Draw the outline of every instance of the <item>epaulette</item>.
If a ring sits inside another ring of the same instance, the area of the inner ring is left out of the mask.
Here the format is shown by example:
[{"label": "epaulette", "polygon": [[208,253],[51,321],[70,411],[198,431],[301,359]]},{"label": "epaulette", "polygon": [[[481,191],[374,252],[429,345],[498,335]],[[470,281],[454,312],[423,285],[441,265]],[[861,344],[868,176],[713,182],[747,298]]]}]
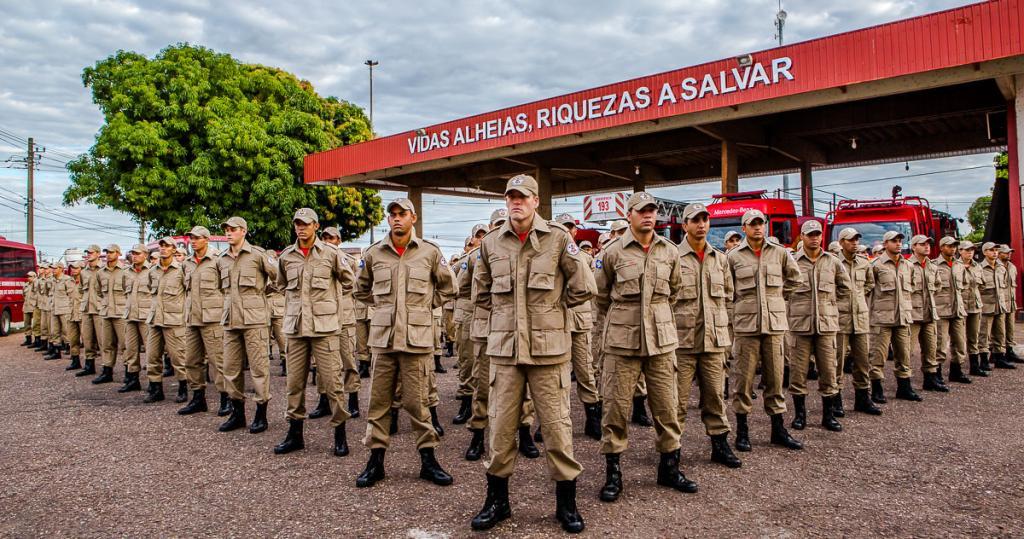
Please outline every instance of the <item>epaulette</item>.
[{"label": "epaulette", "polygon": [[568,228],[554,220],[550,220],[552,221],[547,221],[547,223],[550,227],[558,229],[563,231],[568,234],[569,234],[569,232]]},{"label": "epaulette", "polygon": [[283,250],[282,251],[280,255],[282,257],[287,254],[293,252],[296,248],[295,244],[291,244]]},{"label": "epaulette", "polygon": [[435,247],[440,251],[441,249],[440,245],[434,241],[424,238],[420,238],[423,242],[427,243]]}]

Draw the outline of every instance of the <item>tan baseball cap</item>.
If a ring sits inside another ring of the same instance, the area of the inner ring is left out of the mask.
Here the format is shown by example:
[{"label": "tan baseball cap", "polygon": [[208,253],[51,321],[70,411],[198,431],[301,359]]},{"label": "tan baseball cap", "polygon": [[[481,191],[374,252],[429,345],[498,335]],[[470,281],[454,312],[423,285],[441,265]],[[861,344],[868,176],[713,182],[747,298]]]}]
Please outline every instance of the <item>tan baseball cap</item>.
[{"label": "tan baseball cap", "polygon": [[506,221],[508,216],[508,212],[506,208],[498,208],[491,213],[489,221],[492,226],[495,226],[500,223]]},{"label": "tan baseball cap", "polygon": [[993,242],[985,242],[982,247],[982,251],[986,251],[990,249],[994,249],[999,248],[997,244]]},{"label": "tan baseball cap", "polygon": [[598,240],[599,244],[603,246],[604,245],[609,241],[610,241],[611,237],[609,233],[605,232],[600,234]]},{"label": "tan baseball cap", "polygon": [[812,219],[804,222],[801,227],[801,234],[805,235],[809,235],[815,233],[819,234],[823,232],[823,228],[820,222]]},{"label": "tan baseball cap", "polygon": [[106,252],[115,252],[120,253],[121,249],[119,245],[111,243],[103,250]]},{"label": "tan baseball cap", "polygon": [[657,208],[658,204],[655,198],[649,193],[641,191],[632,194],[627,201],[627,210],[639,210],[651,206]]},{"label": "tan baseball cap", "polygon": [[205,227],[197,225],[192,228],[189,232],[188,235],[192,237],[206,238],[210,238],[211,234],[209,230]]},{"label": "tan baseball cap", "polygon": [[556,222],[565,226],[576,227],[576,221],[572,215],[568,213],[562,213],[555,218]]},{"label": "tan baseball cap", "polygon": [[148,250],[145,245],[141,244],[135,244],[128,253],[133,253],[148,254]]},{"label": "tan baseball cap", "polygon": [[742,234],[737,231],[731,230],[725,234],[724,241],[728,241],[734,236],[739,238],[742,239]]},{"label": "tan baseball cap", "polygon": [[333,226],[328,226],[322,230],[322,236],[326,235],[338,238],[340,239],[341,237],[340,233],[337,227]]},{"label": "tan baseball cap", "polygon": [[753,221],[753,220],[758,219],[762,220],[762,222],[767,222],[766,216],[759,210],[756,209],[746,210],[741,219],[741,225],[745,226]]},{"label": "tan baseball cap", "polygon": [[841,247],[838,241],[832,241],[828,246],[828,250],[831,252],[837,252],[841,250]]},{"label": "tan baseball cap", "polygon": [[464,247],[467,247],[471,245],[474,239],[471,235],[470,237],[467,237],[464,241]]},{"label": "tan baseball cap", "polygon": [[27,276],[31,277],[35,277],[37,275],[35,271],[29,271],[27,274]]},{"label": "tan baseball cap", "polygon": [[956,246],[959,244],[959,240],[953,237],[949,236],[945,236],[940,239],[939,244],[941,246],[951,245]]},{"label": "tan baseball cap", "polygon": [[628,222],[624,220],[616,220],[611,223],[610,228],[611,232],[616,232],[624,229],[629,227]]},{"label": "tan baseball cap", "polygon": [[176,247],[176,253],[188,256],[188,253],[185,247],[180,245]]},{"label": "tan baseball cap", "polygon": [[900,239],[900,240],[904,239],[903,234],[897,231],[886,231],[883,236],[883,241],[888,241],[896,239]]},{"label": "tan baseball cap", "polygon": [[315,211],[310,208],[304,208],[297,209],[293,217],[293,221],[299,221],[305,223],[305,224],[318,223],[318,217]]},{"label": "tan baseball cap", "polygon": [[397,206],[411,213],[416,214],[416,210],[414,205],[410,199],[406,198],[399,198],[392,201],[387,205],[386,210],[389,214],[393,207]]},{"label": "tan baseball cap", "polygon": [[529,175],[525,174],[520,174],[509,179],[506,185],[505,194],[507,194],[512,191],[516,191],[528,196],[537,196],[539,192],[539,188],[536,179]]},{"label": "tan baseball cap", "polygon": [[968,240],[961,240],[958,245],[959,250],[974,250],[976,247],[974,243]]},{"label": "tan baseball cap", "polygon": [[692,219],[701,214],[709,214],[709,212],[704,204],[700,203],[692,203],[687,205],[684,209],[682,217],[685,222]]},{"label": "tan baseball cap", "polygon": [[877,244],[879,245],[875,245],[872,249],[872,254],[877,254],[883,251],[884,247],[882,244]]},{"label": "tan baseball cap", "polygon": [[478,223],[479,224],[474,225],[471,231],[470,237],[475,237],[481,232],[486,233],[488,232],[488,228],[486,225]]},{"label": "tan baseball cap", "polygon": [[86,252],[101,252],[102,250],[100,246],[96,244],[91,244],[86,248]]},{"label": "tan baseball cap", "polygon": [[232,216],[221,224],[222,228],[227,227],[241,228],[247,230],[247,222],[242,217],[238,216]]},{"label": "tan baseball cap", "polygon": [[581,242],[580,242],[579,246],[581,249],[592,248],[593,248],[592,242],[585,240]]},{"label": "tan baseball cap", "polygon": [[1012,250],[1009,246],[1007,246],[1009,245],[1003,244],[999,246],[999,252],[1002,253],[1007,254],[1013,251]]},{"label": "tan baseball cap", "polygon": [[866,253],[868,249],[866,245],[860,244],[859,246],[858,244],[857,252],[860,253]]},{"label": "tan baseball cap", "polygon": [[158,244],[162,245],[166,244],[172,246],[177,247],[177,242],[171,237],[162,237],[158,242]]},{"label": "tan baseball cap", "polygon": [[911,245],[915,245],[923,243],[933,243],[932,239],[925,235],[918,234],[912,237],[910,243]]},{"label": "tan baseball cap", "polygon": [[851,240],[862,237],[862,236],[856,229],[851,227],[848,227],[841,230],[839,234],[838,239],[843,240]]}]

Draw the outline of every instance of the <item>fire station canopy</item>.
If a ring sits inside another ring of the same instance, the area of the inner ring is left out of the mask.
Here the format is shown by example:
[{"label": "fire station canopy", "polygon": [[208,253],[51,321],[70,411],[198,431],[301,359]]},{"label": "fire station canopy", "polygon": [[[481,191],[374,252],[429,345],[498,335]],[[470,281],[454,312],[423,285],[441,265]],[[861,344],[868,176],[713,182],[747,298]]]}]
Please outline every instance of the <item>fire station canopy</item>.
[{"label": "fire station canopy", "polygon": [[996,0],[749,54],[653,75],[435,125],[307,156],[303,175],[307,184],[333,184],[449,195],[500,196],[508,177],[523,172],[537,175],[543,198],[616,190],[638,189],[722,180],[723,190],[736,191],[738,177],[800,172],[808,181],[812,170],[994,151],[1007,148],[1008,101],[1012,104],[1024,73],[1024,1]]}]

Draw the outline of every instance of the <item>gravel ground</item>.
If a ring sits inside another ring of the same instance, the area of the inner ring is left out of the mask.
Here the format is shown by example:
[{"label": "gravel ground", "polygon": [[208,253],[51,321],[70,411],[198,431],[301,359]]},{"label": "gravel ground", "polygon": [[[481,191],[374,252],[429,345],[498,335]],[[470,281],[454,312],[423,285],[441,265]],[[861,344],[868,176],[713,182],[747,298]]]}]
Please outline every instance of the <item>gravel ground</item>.
[{"label": "gravel ground", "polygon": [[[437,458],[455,478],[454,487],[436,487],[418,479],[418,460],[405,417],[388,453],[386,480],[371,489],[355,489],[354,482],[369,454],[359,441],[365,428],[362,417],[349,423],[351,456],[330,457],[331,435],[326,419],[306,422],[306,450],[286,456],[273,456],[271,448],[284,437],[284,377],[273,376],[269,431],[258,435],[216,432],[220,419],[212,413],[180,417],[168,383],[168,402],[142,406],[142,393],[119,395],[116,384],[97,386],[63,371],[66,361],[48,362],[18,346],[21,335],[0,338],[0,415],[6,422],[0,448],[0,536],[255,536],[460,537],[474,535],[468,523],[482,504],[486,488],[483,465],[462,460],[470,433],[449,423],[457,409],[455,368],[439,379],[446,430]],[[924,393],[925,403],[889,402],[881,419],[848,413],[842,434],[828,433],[819,426],[820,400],[811,395],[808,429],[795,435],[806,444],[801,453],[768,446],[768,418],[759,412],[750,415],[754,452],[740,455],[745,466],[735,471],[709,463],[709,443],[699,425],[694,388],[683,445],[683,469],[701,486],[698,495],[684,495],[656,486],[652,429],[632,428],[632,448],[624,455],[625,493],[616,504],[604,504],[596,498],[604,476],[597,443],[582,436],[583,411],[574,400],[575,449],[585,468],[579,483],[579,504],[590,536],[902,536],[1024,536],[1024,476],[1020,388],[1024,370],[1003,371],[946,395]],[[511,486],[514,517],[491,531],[495,537],[537,537],[562,533],[553,518],[554,494],[542,459],[520,459]],[[895,392],[890,368],[886,387],[890,396]],[[846,402],[852,408],[852,387],[847,380]],[[315,405],[314,389],[308,389],[309,406]],[[368,386],[361,393],[365,408]]]}]

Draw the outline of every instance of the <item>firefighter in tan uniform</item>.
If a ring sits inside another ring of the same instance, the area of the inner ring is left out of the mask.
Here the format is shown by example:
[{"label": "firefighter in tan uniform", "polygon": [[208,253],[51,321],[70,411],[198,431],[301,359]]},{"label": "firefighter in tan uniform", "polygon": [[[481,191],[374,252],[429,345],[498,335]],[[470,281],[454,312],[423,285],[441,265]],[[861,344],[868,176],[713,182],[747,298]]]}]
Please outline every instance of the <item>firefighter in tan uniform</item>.
[{"label": "firefighter in tan uniform", "polygon": [[140,377],[141,366],[140,357],[143,345],[148,336],[149,327],[147,323],[152,299],[149,283],[148,250],[144,245],[136,244],[128,253],[131,264],[125,271],[127,295],[125,318],[125,351],[123,358],[125,365],[125,380],[118,392],[123,393],[141,390]]},{"label": "firefighter in tan uniform", "polygon": [[443,470],[435,458],[434,449],[439,443],[439,436],[432,424],[428,404],[431,362],[434,345],[432,309],[454,297],[452,274],[439,247],[428,241],[417,238],[414,229],[416,210],[411,202],[403,198],[388,203],[386,211],[391,231],[386,237],[365,250],[354,294],[355,299],[375,306],[368,342],[374,353],[366,433],[363,442],[372,451],[367,465],[356,481],[357,487],[369,487],[384,478],[384,456],[390,441],[389,429],[393,420],[390,410],[400,378],[402,406],[410,416],[421,460],[420,477],[442,487],[453,483],[452,477]]},{"label": "firefighter in tan uniform", "polygon": [[921,353],[923,381],[923,389],[928,391],[949,392],[948,388],[939,376],[939,365],[937,359],[937,325],[938,315],[934,296],[939,286],[936,267],[930,263],[929,257],[933,243],[932,239],[924,235],[915,235],[911,240],[912,256],[908,261],[912,270],[912,288],[913,322],[911,326],[911,343],[917,342]]},{"label": "firefighter in tan uniform", "polygon": [[818,370],[818,389],[822,403],[822,425],[826,430],[838,432],[843,429],[834,414],[835,408],[834,400],[840,397],[837,383],[836,336],[840,328],[838,303],[849,301],[851,293],[850,277],[839,258],[822,250],[823,229],[820,221],[808,220],[801,227],[802,246],[793,257],[800,269],[801,284],[788,299],[788,322],[795,343],[790,355],[792,363],[789,389],[794,405],[794,418],[791,426],[799,431],[806,427],[806,378],[812,353]]},{"label": "firefighter in tan uniform", "polygon": [[61,338],[53,312],[55,280],[56,264],[46,264],[43,270],[43,275],[42,279],[43,285],[42,289],[43,293],[41,305],[43,311],[44,323],[41,328],[44,345],[41,350],[44,360],[55,359],[60,352],[61,348],[60,340]]},{"label": "firefighter in tan uniform", "polygon": [[[373,307],[360,301],[354,301],[355,330],[354,349],[354,355],[358,363],[358,371],[360,379],[368,379],[370,375],[371,356],[369,347],[367,344],[369,333],[370,324],[373,314]],[[362,252],[356,262],[356,268],[355,272],[357,279],[362,260]]]},{"label": "firefighter in tan uniform", "polygon": [[34,287],[35,280],[37,275],[35,271],[29,271],[26,275],[27,279],[22,288],[23,298],[24,327],[25,339],[21,346],[27,347],[33,345],[33,318],[36,308],[36,297]]},{"label": "firefighter in tan uniform", "polygon": [[536,214],[540,201],[537,181],[529,175],[517,175],[507,182],[505,192],[508,221],[483,238],[473,278],[476,284],[476,304],[490,311],[490,324],[486,350],[491,362],[489,381],[490,457],[487,461],[487,497],[483,507],[470,523],[475,530],[486,529],[511,516],[508,494],[508,480],[513,472],[517,452],[516,435],[521,424],[523,403],[527,390],[532,395],[541,423],[550,476],[556,481],[556,517],[565,531],[576,534],[584,529],[584,522],[576,508],[576,478],[583,469],[573,456],[570,411],[571,373],[571,341],[567,309],[589,301],[594,292],[586,273],[588,269],[568,231],[554,221],[548,222]]},{"label": "firefighter in tan uniform", "polygon": [[981,286],[982,280],[981,265],[974,260],[976,246],[970,241],[965,240],[960,242],[958,249],[959,259],[964,267],[964,287],[962,291],[963,303],[966,311],[965,324],[965,337],[967,344],[967,354],[969,366],[969,372],[971,376],[988,377],[988,370],[981,370],[980,363],[981,348],[979,334],[981,323],[983,305],[981,295]]},{"label": "firefighter in tan uniform", "polygon": [[267,298],[270,314],[269,338],[268,361],[273,360],[273,346],[276,345],[278,353],[278,359],[281,366],[280,376],[287,376],[286,345],[286,337],[283,328],[283,322],[285,307],[285,300],[284,293],[274,288],[267,288]]},{"label": "firefighter in tan uniform", "polygon": [[[591,335],[593,328],[593,310],[592,302],[586,302],[570,309],[569,319],[572,342],[572,366],[576,381],[577,394],[584,407],[585,417],[584,434],[596,440],[601,440],[601,425],[602,407],[594,374],[591,344]],[[557,217],[556,221],[566,227],[575,242],[577,232],[576,221],[571,214],[563,213]],[[579,255],[590,268],[595,260],[588,254],[581,251]]]},{"label": "firefighter in tan uniform", "polygon": [[[77,283],[71,276],[64,273],[64,266],[63,262],[56,262],[55,267],[55,275],[52,287],[53,299],[53,322],[55,330],[62,342],[69,345],[71,355],[77,356],[79,351],[77,327],[72,321],[72,311],[78,295]],[[61,348],[57,347],[52,359],[61,359]]]},{"label": "firefighter in tan uniform", "polygon": [[39,266],[40,271],[39,284],[37,289],[38,295],[37,307],[40,312],[40,336],[41,340],[40,344],[36,346],[36,349],[45,355],[52,352],[52,343],[50,343],[50,329],[52,314],[52,298],[51,294],[52,282],[52,270],[49,264],[44,263]]},{"label": "firefighter in tan uniform", "polygon": [[127,305],[126,273],[120,262],[121,250],[117,244],[109,244],[104,251],[106,263],[99,271],[98,281],[103,295],[103,301],[100,312],[100,327],[102,350],[102,372],[91,383],[98,384],[113,382],[113,368],[117,362],[118,354],[123,353],[124,347],[124,330],[125,324],[124,315]]},{"label": "firefighter in tan uniform", "polygon": [[350,416],[345,407],[343,396],[341,337],[347,331],[344,326],[345,309],[341,300],[353,287],[354,277],[346,255],[335,244],[317,239],[318,217],[311,208],[300,208],[292,218],[297,241],[283,250],[278,260],[277,288],[285,291],[286,308],[283,329],[287,336],[287,418],[289,428],[285,439],[273,449],[275,454],[284,454],[304,448],[303,424],[306,417],[305,392],[308,375],[314,359],[317,370],[316,381],[318,392],[328,400],[332,415],[331,426],[334,432],[334,456],[345,456],[349,454],[345,425]]},{"label": "firefighter in tan uniform", "polygon": [[246,241],[247,222],[239,216],[233,216],[222,223],[222,228],[229,241],[229,248],[218,255],[217,260],[221,289],[225,297],[222,318],[224,330],[223,373],[232,408],[231,416],[218,428],[223,433],[243,427],[246,423],[243,366],[247,359],[255,393],[256,411],[248,432],[256,434],[267,429],[267,406],[270,399],[269,361],[268,352],[270,314],[266,294],[266,287],[273,287],[277,277],[277,269],[269,252]]},{"label": "firefighter in tan uniform", "polygon": [[[343,394],[347,394],[347,410],[352,419],[360,416],[358,395],[361,385],[358,369],[354,354],[356,326],[352,293],[353,285],[345,287],[338,287],[339,314],[343,330],[339,333],[342,388]],[[340,232],[335,226],[325,227],[321,235],[323,241],[338,248],[339,255],[352,272],[354,281],[355,272],[358,268],[358,263],[340,248],[341,238]],[[308,417],[312,419],[331,415],[330,400],[321,392],[317,408]]]},{"label": "firefighter in tan uniform", "polygon": [[227,416],[231,410],[223,369],[224,331],[221,321],[223,316],[224,296],[220,286],[220,276],[217,264],[217,256],[209,246],[210,231],[204,226],[194,226],[189,233],[193,254],[184,263],[186,293],[185,370],[189,388],[192,392],[192,401],[177,412],[182,416],[208,410],[206,399],[206,389],[207,371],[211,374],[214,385],[220,396],[217,416]]},{"label": "firefighter in tan uniform", "polygon": [[846,357],[850,355],[852,362],[851,369],[855,394],[854,410],[871,415],[881,415],[882,411],[870,400],[870,390],[871,384],[869,376],[871,370],[869,337],[870,333],[870,316],[867,301],[868,296],[875,286],[874,275],[869,260],[859,254],[861,234],[855,228],[844,228],[839,232],[838,255],[850,279],[851,292],[849,296],[838,300],[839,323],[840,327],[836,340],[837,363],[836,368],[836,383],[838,391],[834,402],[835,406],[833,413],[838,417],[846,416],[842,404],[842,391]]},{"label": "firefighter in tan uniform", "polygon": [[165,237],[159,240],[159,262],[148,270],[148,286],[151,298],[148,320],[149,332],[146,344],[148,388],[144,403],[158,402],[164,400],[163,382],[163,356],[165,352],[169,355],[179,382],[176,402],[185,402],[187,398],[187,384],[179,372],[179,366],[184,365],[185,345],[185,318],[186,292],[184,268],[175,258],[176,246],[173,238]]},{"label": "firefighter in tan uniform", "polygon": [[488,227],[482,224],[475,224],[466,242],[467,251],[457,259],[453,267],[456,277],[458,296],[454,304],[453,318],[455,347],[458,359],[459,381],[456,399],[460,401],[460,408],[453,420],[453,424],[466,424],[472,416],[472,404],[474,388],[473,377],[475,362],[474,348],[470,336],[472,328],[474,309],[471,294],[471,271],[467,278],[462,277],[468,269],[471,261],[477,255],[480,241],[488,231]]},{"label": "firefighter in tan uniform", "polygon": [[732,344],[727,307],[734,293],[732,278],[726,256],[706,241],[709,224],[709,214],[704,204],[694,203],[686,206],[683,215],[684,238],[677,248],[680,265],[681,285],[674,311],[679,345],[676,350],[679,433],[684,431],[691,386],[694,380],[698,381],[700,417],[711,443],[711,460],[732,468],[740,468],[742,464],[729,447],[728,440],[730,425],[726,414],[723,393],[725,381],[726,349]]},{"label": "firefighter in tan uniform", "polygon": [[1006,362],[1004,358],[1005,324],[1002,317],[1011,310],[1006,291],[1008,284],[1006,268],[998,259],[998,245],[992,242],[987,242],[981,247],[985,258],[981,264],[981,292],[983,307],[983,312],[979,331],[981,348],[981,356],[980,365],[983,370],[988,370],[990,363],[997,368],[1013,368],[1012,364]]},{"label": "firefighter in tan uniform", "polygon": [[734,337],[733,348],[734,364],[733,405],[737,421],[736,450],[751,451],[747,418],[751,410],[754,379],[757,366],[761,364],[762,380],[766,386],[763,395],[763,406],[771,421],[771,443],[792,449],[802,449],[802,444],[790,436],[784,425],[783,415],[786,411],[785,399],[782,393],[782,380],[784,367],[783,342],[785,332],[789,329],[786,313],[786,300],[801,283],[799,267],[784,248],[765,239],[766,216],[758,210],[748,210],[741,218],[745,239],[727,254],[734,285],[733,320]]},{"label": "firefighter in tan uniform", "polygon": [[882,404],[886,402],[882,382],[884,378],[884,365],[891,344],[894,360],[894,373],[897,383],[897,398],[912,401],[922,400],[910,385],[911,368],[910,361],[911,335],[910,328],[913,319],[911,262],[902,258],[903,235],[895,231],[888,231],[883,236],[883,251],[871,264],[875,284],[869,299],[871,334],[871,378],[873,402]]},{"label": "firefighter in tan uniform", "polygon": [[49,344],[48,351],[43,357],[44,360],[51,360],[60,359],[64,347],[62,327],[55,311],[56,298],[55,297],[58,280],[64,276],[64,266],[62,262],[56,262],[50,266],[48,298],[48,304],[50,311],[49,336]]},{"label": "firefighter in tan uniform", "polygon": [[967,270],[957,257],[959,242],[956,238],[947,236],[940,239],[939,244],[940,256],[931,261],[936,270],[937,289],[934,295],[938,318],[936,322],[937,344],[936,352],[937,366],[936,376],[941,381],[942,364],[948,360],[949,382],[966,383],[972,382],[963,374],[963,368],[967,362],[966,313],[963,297]]},{"label": "firefighter in tan uniform", "polygon": [[82,315],[81,332],[84,351],[84,366],[75,376],[87,376],[95,373],[95,361],[100,352],[102,335],[101,328],[101,317],[100,313],[103,302],[103,292],[99,282],[101,249],[98,245],[92,244],[85,250],[86,267],[82,270],[80,284],[80,291],[82,299],[80,307]]},{"label": "firefighter in tan uniform", "polygon": [[32,284],[32,292],[34,299],[33,303],[34,307],[34,314],[32,320],[32,326],[29,328],[32,334],[33,340],[28,349],[37,351],[45,348],[42,343],[42,333],[41,329],[42,321],[42,311],[41,306],[43,302],[43,297],[41,291],[44,273],[43,264],[39,264],[37,268],[39,270]]},{"label": "firefighter in tan uniform", "polygon": [[999,368],[1009,368],[1004,365],[1009,365],[1014,368],[1013,363],[1024,363],[1024,359],[1017,357],[1015,350],[1015,329],[1016,313],[1018,308],[1016,300],[1016,293],[1018,285],[1018,270],[1011,258],[1013,250],[1006,244],[999,247],[999,260],[1005,265],[1007,276],[1007,285],[1006,292],[1009,311],[1004,318],[1004,347],[1005,351],[1003,356],[1004,366]]},{"label": "firefighter in tan uniform", "polygon": [[81,286],[81,273],[86,263],[79,261],[70,264],[68,271],[74,282],[76,288],[75,293],[71,296],[72,300],[69,327],[71,334],[69,339],[71,342],[69,352],[71,356],[70,363],[65,369],[67,371],[81,369],[80,355],[81,347],[81,324],[82,318],[81,305],[82,301]]}]

